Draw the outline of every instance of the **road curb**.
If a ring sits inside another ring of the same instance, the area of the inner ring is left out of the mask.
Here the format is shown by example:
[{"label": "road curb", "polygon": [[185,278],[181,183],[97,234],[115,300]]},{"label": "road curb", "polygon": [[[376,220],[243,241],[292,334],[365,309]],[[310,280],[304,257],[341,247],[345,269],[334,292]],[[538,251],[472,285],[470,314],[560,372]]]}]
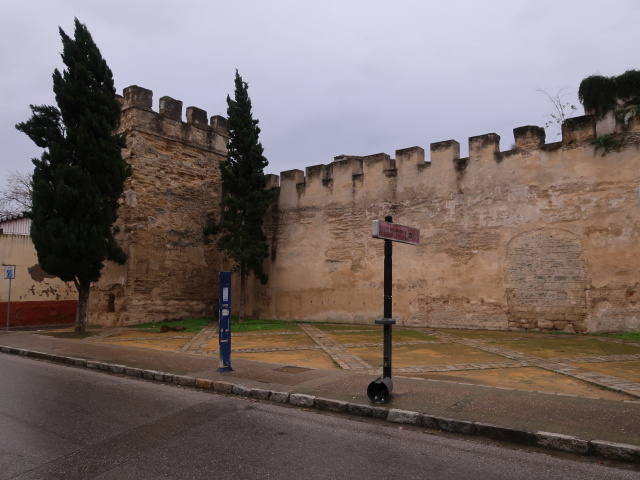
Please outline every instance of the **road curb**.
[{"label": "road curb", "polygon": [[88,369],[119,374],[187,387],[213,391],[214,393],[232,395],[277,403],[284,403],[303,408],[309,408],[370,418],[385,420],[391,423],[419,426],[431,430],[482,437],[512,443],[587,456],[594,456],[606,459],[640,464],[640,446],[612,442],[594,439],[589,440],[557,433],[539,431],[535,432],[490,424],[429,415],[418,412],[349,402],[299,393],[283,392],[251,387],[245,385],[223,381],[198,378],[104,362],[64,356],[0,345],[0,353],[22,356]]}]

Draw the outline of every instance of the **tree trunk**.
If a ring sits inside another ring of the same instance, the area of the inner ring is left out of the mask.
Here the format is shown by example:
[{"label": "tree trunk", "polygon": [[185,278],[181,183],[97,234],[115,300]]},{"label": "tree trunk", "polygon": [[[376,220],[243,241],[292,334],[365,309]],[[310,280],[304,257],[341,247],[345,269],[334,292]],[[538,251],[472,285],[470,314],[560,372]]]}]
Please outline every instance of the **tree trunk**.
[{"label": "tree trunk", "polygon": [[88,322],[88,307],[91,281],[80,279],[76,281],[76,286],[78,293],[78,300],[75,325],[74,326],[74,333],[79,334],[84,333]]},{"label": "tree trunk", "polygon": [[238,321],[240,323],[244,322],[245,308],[245,293],[246,283],[245,266],[243,262],[241,262],[240,269],[240,298],[239,317]]}]

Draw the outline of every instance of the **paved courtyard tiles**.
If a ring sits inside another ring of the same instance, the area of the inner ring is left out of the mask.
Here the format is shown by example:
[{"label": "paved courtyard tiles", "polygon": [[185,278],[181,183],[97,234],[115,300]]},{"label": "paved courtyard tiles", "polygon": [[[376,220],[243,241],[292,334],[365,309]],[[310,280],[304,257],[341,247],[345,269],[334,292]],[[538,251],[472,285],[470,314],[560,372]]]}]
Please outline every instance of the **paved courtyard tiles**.
[{"label": "paved courtyard tiles", "polygon": [[204,329],[197,335],[187,332],[171,335],[147,332],[147,333],[125,328],[110,329],[93,336],[88,337],[83,341],[97,343],[122,343],[131,346],[171,351],[185,351],[184,349],[193,343],[206,329]]},{"label": "paved courtyard tiles", "polygon": [[640,397],[640,384],[628,381],[612,375],[598,374],[582,368],[564,363],[561,359],[558,361],[551,358],[541,359],[532,355],[514,351],[488,343],[486,340],[468,339],[442,332],[433,332],[434,335],[446,340],[453,341],[494,353],[500,354],[509,358],[516,358],[521,361],[524,365],[530,365],[567,375],[575,378],[636,397]]},{"label": "paved courtyard tiles", "polygon": [[[378,330],[366,331],[360,331],[352,330],[340,331],[322,330],[326,333],[330,335],[337,341],[344,344],[344,342],[358,344],[371,342],[378,343],[381,341],[381,332],[379,327]],[[393,343],[418,342],[441,342],[439,339],[426,333],[415,330],[393,329]]]},{"label": "paved courtyard tiles", "polygon": [[232,364],[236,359],[249,360],[263,362],[268,358],[270,363],[271,362],[287,366],[294,366],[312,369],[333,369],[338,370],[335,361],[325,352],[321,349],[302,351],[298,350],[286,351],[279,351],[264,353],[248,352],[232,353]]},{"label": "paved courtyard tiles", "polygon": [[[575,382],[582,382],[618,392],[631,398],[640,398],[640,343],[601,337],[577,337],[573,335],[542,336],[538,333],[529,333],[435,330],[437,329],[400,327],[393,330],[393,375],[476,383],[480,375],[485,383],[498,385],[502,384],[525,390],[538,388],[525,383],[531,381],[522,378],[522,372],[527,372],[548,390],[554,391],[557,375]],[[300,324],[273,331],[233,333],[232,338],[232,354],[238,358],[268,361],[311,368],[337,368],[363,373],[380,373],[382,361],[382,329],[377,326],[314,324]],[[217,324],[211,323],[197,334],[154,336],[121,328],[109,329],[84,341],[105,343],[120,342],[128,345],[182,352],[199,355],[218,356]],[[543,380],[543,371],[550,372]]]},{"label": "paved courtyard tiles", "polygon": [[313,347],[317,346],[316,342],[308,335],[303,332],[294,335],[290,334],[254,335],[233,335],[231,346],[234,351],[238,349],[248,350],[254,348],[300,348]]},{"label": "paved courtyard tiles", "polygon": [[202,352],[217,333],[218,322],[212,322],[204,328],[189,342],[182,347],[181,351],[189,353],[202,353]]},{"label": "paved courtyard tiles", "polygon": [[535,392],[544,392],[565,395],[569,394],[583,397],[598,398],[610,400],[630,400],[634,397],[622,393],[602,388],[582,380],[555,372],[535,367],[518,367],[502,368],[500,367],[482,370],[478,369],[439,371],[434,370],[430,371],[400,373],[401,376],[409,375],[413,378],[419,378],[464,384],[481,385],[496,388]]},{"label": "paved courtyard tiles", "polygon": [[576,366],[588,370],[615,376],[636,383],[640,384],[640,361],[614,361],[606,360],[599,363],[580,363],[582,360],[574,365]]},{"label": "paved courtyard tiles", "polygon": [[303,331],[309,335],[341,368],[359,371],[371,372],[375,369],[359,357],[353,354],[346,348],[332,337],[316,327],[309,324],[300,324]]},{"label": "paved courtyard tiles", "polygon": [[[392,352],[393,365],[394,369],[416,366],[433,365],[442,365],[452,369],[454,365],[480,364],[505,361],[503,357],[463,345],[452,343],[438,343],[403,345],[399,345],[394,342]],[[370,364],[382,368],[382,347],[367,347],[361,346],[349,348],[350,351],[362,358]]]},{"label": "paved courtyard tiles", "polygon": [[640,348],[634,345],[630,345],[624,342],[617,342],[607,338],[598,338],[590,336],[557,337],[548,335],[544,338],[530,339],[526,339],[519,341],[509,341],[495,342],[496,346],[530,355],[539,358],[555,358],[562,357],[587,356],[635,355],[640,354]]}]

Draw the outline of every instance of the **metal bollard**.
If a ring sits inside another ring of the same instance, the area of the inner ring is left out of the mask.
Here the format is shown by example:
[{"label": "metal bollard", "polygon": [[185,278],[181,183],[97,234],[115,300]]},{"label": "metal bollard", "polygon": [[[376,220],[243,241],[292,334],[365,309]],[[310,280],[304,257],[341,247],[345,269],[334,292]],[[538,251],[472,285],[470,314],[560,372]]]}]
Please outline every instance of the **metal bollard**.
[{"label": "metal bollard", "polygon": [[372,403],[383,404],[387,402],[390,398],[393,387],[393,383],[391,377],[379,377],[370,383],[367,389],[367,394],[369,399]]}]

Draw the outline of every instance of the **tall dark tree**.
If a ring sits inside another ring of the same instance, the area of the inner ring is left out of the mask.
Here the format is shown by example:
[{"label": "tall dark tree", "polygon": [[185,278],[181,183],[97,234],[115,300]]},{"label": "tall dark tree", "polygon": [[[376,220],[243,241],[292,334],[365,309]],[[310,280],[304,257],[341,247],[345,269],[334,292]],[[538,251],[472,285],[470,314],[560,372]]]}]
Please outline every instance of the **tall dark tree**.
[{"label": "tall dark tree", "polygon": [[122,195],[126,178],[130,175],[130,168],[120,153],[125,144],[124,136],[114,133],[120,121],[120,106],[116,98],[112,73],[84,24],[75,19],[75,30],[73,40],[60,28],[63,50],[61,56],[66,68],[62,73],[56,69],[53,74],[53,88],[57,106],[30,106],[33,116],[27,121],[16,125],[17,129],[27,134],[36,145],[45,149],[40,159],[32,159],[35,167],[32,179],[32,224],[31,235],[42,269],[66,281],[73,281],[78,291],[78,302],[75,327],[76,334],[83,332],[88,321],[88,303],[91,283],[99,279],[105,260],[123,264],[127,257],[116,241],[114,223],[117,218],[118,201]]},{"label": "tall dark tree", "polygon": [[258,120],[253,119],[251,102],[248,92],[248,86],[236,70],[234,101],[227,95],[227,113],[230,136],[227,159],[220,162],[222,184],[221,221],[217,226],[206,229],[205,233],[219,233],[218,248],[226,252],[235,262],[234,269],[240,276],[240,299],[239,320],[243,321],[245,313],[246,281],[250,274],[254,274],[262,284],[266,284],[268,277],[263,270],[263,261],[268,257],[269,251],[263,231],[263,219],[269,206],[275,198],[273,189],[266,189],[267,179],[263,169],[269,164],[263,153],[263,148],[259,140]]}]

